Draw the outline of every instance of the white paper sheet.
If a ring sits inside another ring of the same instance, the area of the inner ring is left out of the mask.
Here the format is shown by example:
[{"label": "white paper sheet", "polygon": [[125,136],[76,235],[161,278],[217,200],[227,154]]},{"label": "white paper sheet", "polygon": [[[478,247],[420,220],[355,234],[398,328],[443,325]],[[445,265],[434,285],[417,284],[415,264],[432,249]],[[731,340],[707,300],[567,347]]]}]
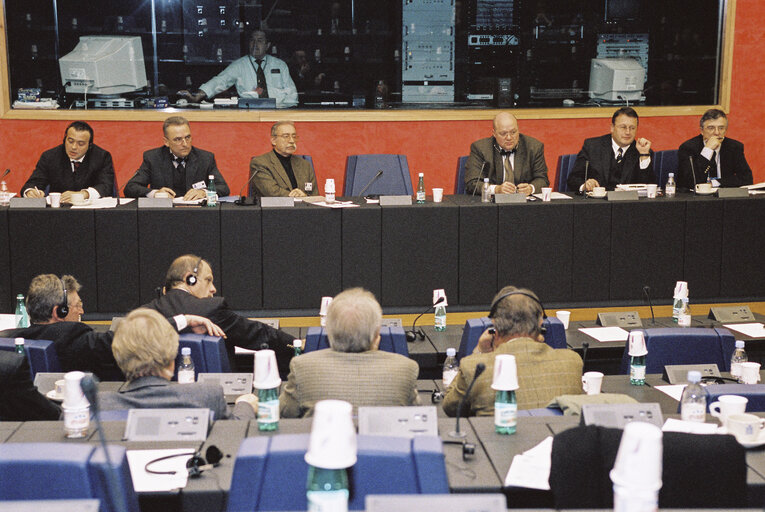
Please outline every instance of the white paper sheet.
[{"label": "white paper sheet", "polygon": [[714,434],[718,433],[718,425],[714,423],[703,423],[688,421],[684,421],[679,419],[669,418],[665,422],[662,428],[663,432],[677,432],[699,434]]},{"label": "white paper sheet", "polygon": [[620,327],[594,327],[592,328],[581,328],[578,330],[600,342],[628,341],[629,332]]},{"label": "white paper sheet", "polygon": [[319,206],[331,208],[347,208],[358,207],[361,205],[356,204],[352,201],[337,201],[333,203],[328,203],[324,201],[319,201],[321,202],[317,202],[309,203],[314,205]]},{"label": "white paper sheet", "polygon": [[548,436],[539,444],[523,453],[514,457],[505,480],[505,486],[510,486],[521,487],[544,490],[550,490],[549,480],[551,465],[551,455],[553,436]]},{"label": "white paper sheet", "polygon": [[675,385],[664,385],[654,386],[654,390],[655,389],[664,393],[679,402],[682,396],[683,391],[687,384],[677,384]]},{"label": "white paper sheet", "polygon": [[[134,488],[136,492],[153,492],[170,491],[185,487],[188,479],[188,472],[186,468],[186,463],[195,452],[192,448],[180,449],[138,450],[127,450],[127,456]],[[148,462],[173,454],[183,454],[176,457],[151,464],[150,469],[157,471],[175,471],[175,475],[160,475],[147,473],[144,468]]]},{"label": "white paper sheet", "polygon": [[184,200],[183,196],[179,197],[177,197],[173,198],[173,201],[172,201],[174,205],[182,205],[180,206],[189,205],[201,205],[201,203],[207,198],[202,198],[194,200]]},{"label": "white paper sheet", "polygon": [[[562,193],[553,191],[552,193],[551,191],[551,200],[570,199],[568,200],[572,199],[572,197]],[[533,196],[541,200],[543,199],[543,194],[541,193],[533,194]]]},{"label": "white paper sheet", "polygon": [[758,338],[765,337],[765,327],[763,323],[744,323],[742,324],[725,324],[724,327],[726,328],[754,338]]},{"label": "white paper sheet", "polygon": [[0,330],[12,329],[16,328],[16,323],[15,314],[0,314]]},{"label": "white paper sheet", "polygon": [[107,197],[103,198],[95,199],[89,201],[88,204],[80,205],[72,205],[71,209],[98,209],[115,208],[119,203],[119,199],[112,197]]}]

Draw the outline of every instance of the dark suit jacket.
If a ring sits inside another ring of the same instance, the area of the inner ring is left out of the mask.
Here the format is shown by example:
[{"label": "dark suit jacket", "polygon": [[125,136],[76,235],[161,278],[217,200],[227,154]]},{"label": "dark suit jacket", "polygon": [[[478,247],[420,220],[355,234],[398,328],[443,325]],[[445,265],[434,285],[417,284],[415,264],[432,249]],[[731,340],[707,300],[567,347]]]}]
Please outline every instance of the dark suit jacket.
[{"label": "dark suit jacket", "polygon": [[[582,148],[577,156],[574,167],[568,177],[567,183],[569,191],[578,191],[585,180],[585,174],[586,162],[589,161],[589,166],[587,170],[587,179],[596,179],[601,186],[611,189],[614,187],[609,185],[609,181],[611,164],[614,159],[611,134],[607,134],[599,137],[589,138],[585,140]],[[640,169],[639,162],[639,154],[636,147],[634,140],[625,153],[623,159],[623,174],[619,184],[640,183],[657,183],[653,169],[654,159],[654,151],[650,151],[651,161],[646,169]]]},{"label": "dark suit jacket", "polygon": [[281,376],[287,377],[289,365],[293,352],[287,345],[292,343],[294,337],[284,332],[257,321],[252,321],[239,315],[230,309],[224,298],[218,297],[200,299],[185,291],[178,289],[171,289],[164,295],[143,306],[156,310],[165,316],[174,316],[180,314],[192,314],[206,317],[223,329],[227,337],[225,341],[230,358],[233,362],[235,346],[256,350],[263,348],[269,348],[275,351]]},{"label": "dark suit jacket", "polygon": [[[265,154],[251,158],[250,167],[250,179],[256,171],[258,173],[251,182],[250,195],[264,197],[288,196],[293,187],[285,170],[274,151],[271,151]],[[312,182],[312,190],[306,194],[310,195],[318,195],[317,180],[312,165],[307,160],[294,155],[289,159],[296,179],[297,188],[304,191],[304,185],[308,182]]]},{"label": "dark suit jacket", "polygon": [[[164,146],[144,152],[142,165],[124,187],[124,195],[128,197],[145,197],[150,191],[166,187],[173,189],[173,174],[175,170],[172,160],[172,155],[168,147]],[[194,147],[188,155],[186,166],[186,183],[183,190],[175,190],[176,196],[181,197],[196,183],[203,181],[207,183],[208,175],[213,175],[216,185],[216,189],[219,196],[229,196],[229,187],[217,167],[213,153]]]},{"label": "dark suit jacket", "polygon": [[58,420],[61,412],[60,408],[37,391],[30,377],[30,371],[27,359],[19,354],[9,351],[0,351],[0,421]]},{"label": "dark suit jacket", "polygon": [[[744,154],[744,146],[741,142],[725,137],[719,149],[719,158],[721,170],[721,177],[720,182],[722,187],[738,187],[744,185],[751,185],[753,181],[753,176]],[[681,144],[678,151],[678,186],[692,189],[696,183],[706,183],[710,161],[700,155],[704,146],[703,137],[699,135]],[[690,156],[693,158],[693,167],[696,177],[695,183],[691,172]]]},{"label": "dark suit jacket", "polygon": [[[471,193],[481,194],[483,178],[488,177],[491,184],[502,184],[504,173],[503,160],[493,136],[476,141],[471,146],[471,150],[466,164],[465,175],[466,193]],[[518,143],[514,160],[513,172],[515,184],[528,183],[533,185],[536,193],[540,192],[542,187],[549,187],[548,171],[544,155],[544,144],[537,139],[521,134]]]},{"label": "dark suit jacket", "polygon": [[38,161],[33,173],[21,189],[22,194],[28,188],[38,187],[41,191],[50,185],[50,192],[64,192],[70,190],[77,191],[91,187],[98,191],[101,196],[112,196],[114,192],[114,169],[110,153],[96,145],[91,145],[77,171],[73,173],[71,162],[62,144],[44,152]]}]

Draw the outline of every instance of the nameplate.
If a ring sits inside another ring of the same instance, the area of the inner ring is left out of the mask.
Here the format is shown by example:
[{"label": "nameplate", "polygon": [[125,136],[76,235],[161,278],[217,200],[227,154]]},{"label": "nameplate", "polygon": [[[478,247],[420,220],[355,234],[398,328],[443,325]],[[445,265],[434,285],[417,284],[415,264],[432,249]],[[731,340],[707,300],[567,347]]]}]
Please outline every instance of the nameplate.
[{"label": "nameplate", "polygon": [[708,364],[674,365],[665,365],[663,373],[663,379],[671,384],[683,384],[688,383],[687,377],[689,371],[700,371],[702,378],[718,378],[721,376],[717,365],[710,363]]},{"label": "nameplate", "polygon": [[748,306],[728,306],[726,307],[711,307],[708,316],[709,319],[713,319],[722,323],[747,322],[751,322],[755,321],[754,315]]},{"label": "nameplate", "polygon": [[637,191],[633,190],[624,190],[626,191],[618,190],[613,191],[607,191],[607,201],[634,201],[638,200],[639,196]]},{"label": "nameplate", "polygon": [[212,419],[212,412],[206,408],[176,408],[172,409],[129,409],[123,440],[130,441],[205,441]]},{"label": "nameplate", "polygon": [[629,311],[627,312],[612,312],[598,313],[597,320],[597,325],[605,327],[621,327],[626,329],[639,328],[643,327],[638,311]]},{"label": "nameplate", "polygon": [[393,206],[412,205],[412,197],[408,195],[380,195],[379,202],[380,206]]},{"label": "nameplate", "polygon": [[44,208],[48,205],[45,198],[34,198],[14,197],[10,199],[9,208],[14,209]]},{"label": "nameplate", "polygon": [[246,98],[240,97],[238,100],[238,108],[243,109],[276,109],[276,98]]},{"label": "nameplate", "polygon": [[595,425],[610,428],[614,428],[623,429],[626,424],[635,421],[641,421],[653,424],[661,428],[663,424],[663,418],[660,407],[658,403],[631,403],[627,404],[586,404],[582,405],[582,422],[586,425]]},{"label": "nameplate", "polygon": [[255,318],[252,320],[255,320],[267,325],[275,329],[279,329],[280,321],[278,318]]},{"label": "nameplate", "polygon": [[435,406],[396,406],[392,407],[358,407],[358,422],[359,434],[364,435],[392,436],[403,437],[428,436],[438,436],[438,427],[437,410]]},{"label": "nameplate", "polygon": [[367,495],[365,499],[365,511],[370,512],[438,512],[446,511],[453,512],[505,512],[507,508],[507,501],[504,495],[500,493],[483,493],[481,494],[454,494],[392,495]]},{"label": "nameplate", "polygon": [[197,382],[203,382],[213,384],[219,384],[223,389],[225,395],[241,395],[253,392],[253,373],[198,373]]},{"label": "nameplate", "polygon": [[169,198],[144,197],[140,197],[137,204],[139,208],[173,208],[173,199],[168,197]]},{"label": "nameplate", "polygon": [[381,324],[382,327],[403,327],[402,322],[402,318],[383,318]]},{"label": "nameplate", "polygon": [[294,198],[288,196],[286,197],[260,197],[260,204],[262,208],[275,208],[294,207]]},{"label": "nameplate", "polygon": [[749,198],[749,190],[741,188],[719,188],[717,191],[718,197],[723,198]]},{"label": "nameplate", "polygon": [[515,193],[511,194],[494,194],[494,203],[500,204],[525,203],[527,199],[526,195],[522,193]]}]

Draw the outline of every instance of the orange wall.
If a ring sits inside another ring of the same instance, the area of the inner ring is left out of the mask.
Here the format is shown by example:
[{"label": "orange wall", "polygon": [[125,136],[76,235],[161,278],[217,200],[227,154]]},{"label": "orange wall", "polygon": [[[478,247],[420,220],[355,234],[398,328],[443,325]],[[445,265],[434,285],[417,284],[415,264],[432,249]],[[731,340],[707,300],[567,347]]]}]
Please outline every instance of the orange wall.
[{"label": "orange wall", "polygon": [[[431,121],[387,122],[335,122],[297,123],[300,136],[299,153],[312,154],[322,190],[324,179],[332,177],[342,185],[346,155],[358,153],[399,153],[407,155],[412,174],[425,172],[427,188],[440,186],[453,191],[457,158],[468,153],[471,141],[490,135],[491,121]],[[765,78],[765,60],[761,51],[765,44],[765,3],[760,0],[737,0],[729,136],[745,143],[755,182],[765,181],[765,148],[747,128],[754,126],[759,133],[763,109],[762,83]],[[269,123],[243,123],[193,122],[194,144],[216,153],[217,162],[235,195],[245,185],[250,157],[270,150],[268,139]],[[18,190],[31,172],[41,151],[60,143],[67,122],[0,120],[0,167],[14,170],[7,180],[12,190]],[[96,132],[96,143],[111,151],[121,187],[140,165],[142,151],[162,144],[161,126],[159,122],[110,122],[91,122]],[[520,120],[521,131],[542,140],[546,147],[546,157],[552,182],[558,155],[577,152],[584,138],[608,132],[609,119],[541,120]],[[698,133],[697,116],[641,118],[639,134],[650,139],[655,150],[671,149]]]}]

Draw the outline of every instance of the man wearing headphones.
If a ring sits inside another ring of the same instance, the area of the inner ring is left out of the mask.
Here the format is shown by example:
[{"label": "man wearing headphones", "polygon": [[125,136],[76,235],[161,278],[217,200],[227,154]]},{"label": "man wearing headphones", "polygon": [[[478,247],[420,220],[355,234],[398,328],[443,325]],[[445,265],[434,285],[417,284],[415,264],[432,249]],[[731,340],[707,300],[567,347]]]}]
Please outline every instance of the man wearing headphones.
[{"label": "man wearing headphones", "polygon": [[[115,362],[111,349],[113,332],[97,332],[84,323],[65,321],[69,311],[67,291],[63,280],[54,274],[43,274],[35,277],[30,284],[26,299],[26,304],[31,323],[30,327],[11,329],[0,332],[0,337],[13,338],[19,337],[36,340],[49,340],[53,342],[62,371],[66,372],[76,370],[93,372],[100,380],[124,380],[124,376]],[[180,315],[168,320],[179,331],[191,326],[195,332],[221,335],[222,331],[206,319],[189,315]]]},{"label": "man wearing headphones", "polygon": [[93,129],[84,121],[74,121],[67,127],[62,144],[44,152],[41,156],[31,176],[21,188],[21,196],[26,197],[45,197],[45,187],[50,187],[48,192],[61,192],[61,203],[71,203],[71,193],[82,192],[86,200],[107,196],[112,196],[114,192],[114,170],[111,154],[93,143],[94,137]]},{"label": "man wearing headphones", "polygon": [[[516,393],[518,410],[544,407],[558,395],[583,393],[581,380],[583,365],[581,357],[573,350],[552,348],[540,340],[544,310],[537,296],[529,290],[506,286],[495,296],[490,313],[494,326],[483,333],[472,355],[462,359],[459,371],[444,399],[443,408],[447,415],[455,417],[460,400],[466,399],[463,415],[494,415],[495,390],[491,388],[493,378],[495,357],[499,354],[510,354],[515,356],[518,376],[519,388]],[[485,364],[485,371],[477,378],[470,395],[466,398],[465,394],[476,373],[476,366],[480,363]]]},{"label": "man wearing headphones", "polygon": [[501,112],[494,118],[492,136],[481,139],[471,144],[471,150],[466,164],[464,177],[466,193],[481,194],[484,178],[489,178],[491,194],[500,193],[522,193],[527,195],[541,192],[541,188],[549,186],[548,171],[545,160],[543,143],[536,139],[520,133],[517,120],[514,115],[507,112]]}]

